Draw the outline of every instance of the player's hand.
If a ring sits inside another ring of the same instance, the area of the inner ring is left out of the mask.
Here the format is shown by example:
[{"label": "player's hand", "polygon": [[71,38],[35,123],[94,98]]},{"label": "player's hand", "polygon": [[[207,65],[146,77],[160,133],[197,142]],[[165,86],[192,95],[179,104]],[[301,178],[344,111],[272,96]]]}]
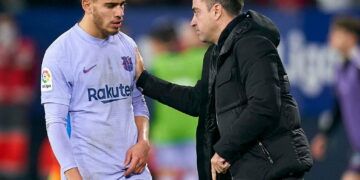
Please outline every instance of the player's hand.
[{"label": "player's hand", "polygon": [[312,141],[311,145],[311,149],[313,157],[317,160],[322,160],[324,156],[326,148],[327,143],[327,139],[325,135],[321,134],[319,134],[315,136],[315,137]]},{"label": "player's hand", "polygon": [[128,167],[124,175],[127,177],[128,176],[133,173],[137,174],[142,173],[147,163],[150,149],[150,143],[147,141],[140,141],[129,149],[126,154],[125,165],[127,167]]},{"label": "player's hand", "polygon": [[135,51],[136,55],[136,81],[137,81],[141,74],[145,69],[143,59],[137,47]]},{"label": "player's hand", "polygon": [[216,180],[216,174],[217,176],[216,171],[212,165],[211,168],[212,180]]},{"label": "player's hand", "polygon": [[215,153],[211,160],[211,164],[212,168],[213,169],[217,172],[215,173],[223,173],[225,174],[230,167],[230,165],[226,160],[221,157],[216,153]]},{"label": "player's hand", "polygon": [[79,171],[78,172],[78,168],[71,168],[73,169],[68,169],[70,170],[65,171],[65,175],[67,180],[82,180],[82,178]]}]

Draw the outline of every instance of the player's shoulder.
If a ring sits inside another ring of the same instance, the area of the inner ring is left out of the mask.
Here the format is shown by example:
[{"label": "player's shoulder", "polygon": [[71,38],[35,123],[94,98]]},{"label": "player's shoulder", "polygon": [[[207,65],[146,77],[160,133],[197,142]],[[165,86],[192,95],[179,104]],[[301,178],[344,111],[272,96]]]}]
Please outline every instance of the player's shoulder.
[{"label": "player's shoulder", "polygon": [[72,34],[72,29],[69,29],[69,30],[60,35],[60,36],[53,41],[51,45],[47,48],[44,56],[44,60],[51,59],[57,59],[57,60],[61,59],[65,59],[67,58],[63,58],[68,54],[69,44],[71,44],[71,41],[73,41]]},{"label": "player's shoulder", "polygon": [[123,32],[120,31],[120,32],[116,34],[116,35],[120,41],[122,41],[126,43],[127,44],[129,44],[133,47],[137,47],[136,42],[132,39],[134,38],[132,38]]}]

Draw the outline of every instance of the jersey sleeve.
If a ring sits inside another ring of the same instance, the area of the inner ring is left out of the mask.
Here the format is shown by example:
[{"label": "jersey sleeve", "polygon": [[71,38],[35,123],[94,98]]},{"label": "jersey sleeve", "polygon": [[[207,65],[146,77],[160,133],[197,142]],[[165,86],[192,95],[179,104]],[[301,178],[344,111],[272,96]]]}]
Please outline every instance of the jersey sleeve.
[{"label": "jersey sleeve", "polygon": [[71,144],[69,138],[67,134],[66,125],[67,125],[66,120],[67,115],[68,111],[68,106],[62,105],[63,104],[46,103],[44,106],[45,111],[46,125],[47,132],[49,141],[52,149],[61,167],[61,172],[63,173],[68,170],[77,166],[75,159],[71,150]]},{"label": "jersey sleeve", "polygon": [[135,41],[129,36],[124,33],[121,33],[122,35],[130,46],[133,48],[137,48],[137,45]]},{"label": "jersey sleeve", "polygon": [[[145,99],[143,95],[137,88],[135,84],[137,83],[134,80],[133,85],[134,83],[134,89],[132,95],[132,103],[134,114],[134,116],[142,116],[147,118],[148,120],[149,118],[149,111],[145,101]],[[134,73],[133,71],[134,79],[135,79],[135,68],[136,64],[135,57],[135,51],[137,47],[137,45],[135,41],[130,37],[127,35],[123,33],[121,33],[122,35],[125,39],[130,48],[131,48],[133,56],[132,62],[134,65]]]},{"label": "jersey sleeve", "polygon": [[145,101],[145,99],[142,93],[135,87],[133,92],[132,99],[132,103],[134,111],[134,116],[142,116],[147,118],[148,120],[149,118],[149,111]]},{"label": "jersey sleeve", "polygon": [[66,68],[70,66],[69,64],[65,63],[66,58],[64,54],[61,50],[53,51],[55,50],[48,50],[45,54],[42,65],[41,72],[41,104],[48,103],[54,103],[58,104],[69,105],[71,96],[71,81],[65,76],[70,74],[68,73]]}]

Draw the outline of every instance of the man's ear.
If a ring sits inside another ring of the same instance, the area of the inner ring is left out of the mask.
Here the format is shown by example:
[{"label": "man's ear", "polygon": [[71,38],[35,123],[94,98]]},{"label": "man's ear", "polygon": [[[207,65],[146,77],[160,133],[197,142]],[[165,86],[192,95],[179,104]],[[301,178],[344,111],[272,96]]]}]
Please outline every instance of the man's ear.
[{"label": "man's ear", "polygon": [[216,20],[218,20],[223,14],[223,7],[219,4],[217,3],[216,2],[212,8],[212,12],[213,16],[215,19]]},{"label": "man's ear", "polygon": [[81,4],[83,9],[84,10],[86,14],[91,14],[92,13],[92,9],[91,5],[92,1],[91,3],[92,0],[82,0]]}]

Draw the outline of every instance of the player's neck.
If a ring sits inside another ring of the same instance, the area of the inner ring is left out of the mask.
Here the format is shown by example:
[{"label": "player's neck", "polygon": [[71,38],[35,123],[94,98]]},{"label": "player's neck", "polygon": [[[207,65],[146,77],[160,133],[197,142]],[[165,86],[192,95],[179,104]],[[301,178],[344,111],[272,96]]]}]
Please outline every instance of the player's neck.
[{"label": "player's neck", "polygon": [[91,17],[84,15],[83,19],[79,22],[79,26],[87,33],[92,36],[101,39],[105,39],[108,37],[102,33],[101,32],[96,26],[91,19]]}]

